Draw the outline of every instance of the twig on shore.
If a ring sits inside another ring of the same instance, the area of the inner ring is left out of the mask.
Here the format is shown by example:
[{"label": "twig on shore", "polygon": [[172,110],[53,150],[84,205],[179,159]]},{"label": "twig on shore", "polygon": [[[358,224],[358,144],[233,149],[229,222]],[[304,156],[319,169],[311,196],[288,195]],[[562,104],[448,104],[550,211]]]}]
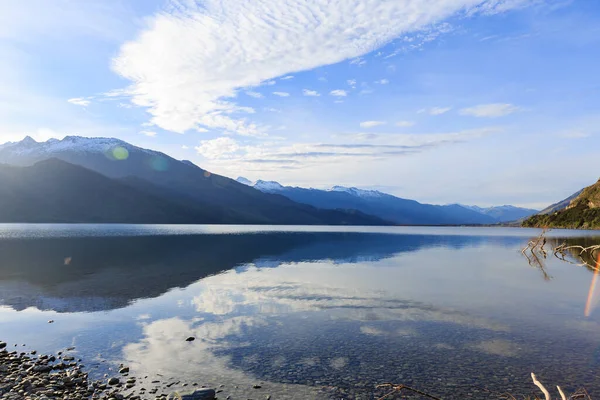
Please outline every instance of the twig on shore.
[{"label": "twig on shore", "polygon": [[396,393],[400,393],[402,390],[406,390],[411,391],[425,397],[436,400],[442,400],[442,399],[421,391],[417,389],[412,388],[405,385],[399,384],[388,383],[384,383],[376,386],[377,388],[388,387],[393,389],[388,393],[382,397],[381,397],[376,400],[384,400],[390,396]]}]

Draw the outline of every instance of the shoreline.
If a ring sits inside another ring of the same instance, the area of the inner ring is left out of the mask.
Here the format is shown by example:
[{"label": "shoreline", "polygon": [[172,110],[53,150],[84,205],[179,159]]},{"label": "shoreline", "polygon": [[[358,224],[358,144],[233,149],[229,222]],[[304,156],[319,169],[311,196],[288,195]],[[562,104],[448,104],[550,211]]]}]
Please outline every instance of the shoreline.
[{"label": "shoreline", "polygon": [[[120,367],[118,373],[110,375],[105,374],[103,379],[91,379],[81,359],[77,359],[69,354],[70,348],[65,352],[60,351],[55,354],[39,354],[34,350],[24,352],[16,345],[9,347],[7,343],[0,341],[0,398],[4,400],[54,400],[63,399],[80,400],[87,399],[110,400],[124,400],[167,399],[175,390],[170,388],[181,382],[169,382],[157,380],[147,381],[148,377],[138,378],[130,374],[129,368],[125,366]],[[183,400],[212,400],[220,390],[209,388],[193,383],[188,390],[177,391]],[[187,387],[188,383],[181,385]]]}]

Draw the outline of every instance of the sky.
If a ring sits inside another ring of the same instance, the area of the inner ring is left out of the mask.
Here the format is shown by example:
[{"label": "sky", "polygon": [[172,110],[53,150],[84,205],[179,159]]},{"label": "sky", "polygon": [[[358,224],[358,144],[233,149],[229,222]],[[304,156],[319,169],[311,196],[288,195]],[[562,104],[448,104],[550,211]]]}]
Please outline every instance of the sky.
[{"label": "sky", "polygon": [[39,141],[70,135],[116,137],[142,147],[162,151],[178,159],[187,159],[210,171],[232,177],[278,181],[284,185],[323,188],[339,185],[379,190],[405,198],[436,204],[458,203],[485,206],[511,204],[539,209],[566,197],[600,178],[600,2],[585,0],[57,0],[0,0],[0,143],[19,140],[28,135]]}]

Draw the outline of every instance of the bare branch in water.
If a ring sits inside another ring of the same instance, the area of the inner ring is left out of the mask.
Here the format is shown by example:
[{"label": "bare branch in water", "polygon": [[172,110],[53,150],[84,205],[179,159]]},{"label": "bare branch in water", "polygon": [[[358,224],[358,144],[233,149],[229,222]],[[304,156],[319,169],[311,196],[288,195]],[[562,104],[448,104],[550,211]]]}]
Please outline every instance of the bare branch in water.
[{"label": "bare branch in water", "polygon": [[544,228],[540,235],[536,238],[528,242],[528,245],[522,249],[522,253],[527,259],[529,265],[538,269],[542,272],[545,280],[550,280],[551,278],[547,273],[545,269],[544,261],[547,257],[547,251],[545,250],[545,246],[547,242],[545,235],[548,230]]}]

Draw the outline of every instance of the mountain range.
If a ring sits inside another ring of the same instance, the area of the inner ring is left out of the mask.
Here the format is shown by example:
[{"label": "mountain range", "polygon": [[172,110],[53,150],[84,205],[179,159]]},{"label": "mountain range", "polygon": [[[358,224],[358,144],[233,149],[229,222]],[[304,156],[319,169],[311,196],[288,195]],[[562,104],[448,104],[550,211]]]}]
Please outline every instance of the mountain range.
[{"label": "mountain range", "polygon": [[1,222],[88,222],[195,223],[278,224],[384,225],[386,221],[352,210],[325,210],[294,202],[282,196],[264,193],[230,179],[204,170],[189,162],[175,160],[163,153],[140,148],[116,139],[67,136],[62,140],[51,140],[39,143],[28,137],[22,141],[0,145],[0,163],[11,165],[2,167],[0,185],[3,195],[0,201],[0,208],[7,210],[1,214]]},{"label": "mountain range", "polygon": [[512,206],[505,206],[485,208],[455,204],[447,205],[434,205],[420,203],[414,200],[404,199],[388,194],[373,190],[365,190],[352,187],[334,186],[328,190],[283,186],[277,182],[260,180],[253,182],[243,177],[239,177],[237,181],[255,188],[265,193],[280,194],[300,203],[308,204],[320,208],[341,208],[354,209],[391,221],[396,224],[411,225],[451,225],[474,224],[494,224],[513,221],[535,214],[537,210],[525,209]]},{"label": "mountain range", "polygon": [[428,225],[494,224],[530,215],[535,211],[508,206],[486,209],[473,206],[424,204],[377,191],[335,186],[328,190],[308,189],[283,186],[276,182],[258,181],[253,183],[243,178],[235,180],[209,172],[186,160],[180,161],[160,152],[141,148],[115,138],[90,138],[68,136],[61,140],[51,139],[45,142],[38,142],[29,137],[19,142],[0,144],[0,180],[0,222],[111,222],[134,223],[195,223],[341,225],[383,225],[387,224]]}]

